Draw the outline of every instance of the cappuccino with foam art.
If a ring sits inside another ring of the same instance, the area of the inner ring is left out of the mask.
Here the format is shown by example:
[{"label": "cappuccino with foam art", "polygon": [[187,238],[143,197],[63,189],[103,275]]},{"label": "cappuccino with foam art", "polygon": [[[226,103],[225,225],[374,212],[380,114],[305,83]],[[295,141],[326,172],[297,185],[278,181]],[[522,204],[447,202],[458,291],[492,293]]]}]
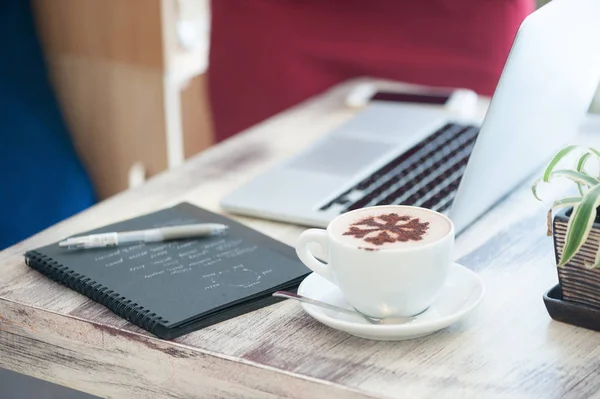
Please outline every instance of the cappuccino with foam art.
[{"label": "cappuccino with foam art", "polygon": [[335,239],[351,246],[369,249],[396,249],[418,247],[438,241],[448,235],[451,230],[451,225],[447,218],[437,213],[426,209],[414,207],[383,207],[379,207],[362,209],[348,213],[339,217],[329,226],[329,230]]},{"label": "cappuccino with foam art", "polygon": [[[379,318],[416,315],[427,309],[443,287],[450,266],[453,262],[454,228],[450,219],[440,213],[420,207],[390,205],[365,208],[338,215],[325,229],[308,229],[300,235],[296,248],[297,254],[305,265],[338,287],[349,304],[364,314]],[[311,253],[310,244],[318,244],[324,252],[323,262]]]}]

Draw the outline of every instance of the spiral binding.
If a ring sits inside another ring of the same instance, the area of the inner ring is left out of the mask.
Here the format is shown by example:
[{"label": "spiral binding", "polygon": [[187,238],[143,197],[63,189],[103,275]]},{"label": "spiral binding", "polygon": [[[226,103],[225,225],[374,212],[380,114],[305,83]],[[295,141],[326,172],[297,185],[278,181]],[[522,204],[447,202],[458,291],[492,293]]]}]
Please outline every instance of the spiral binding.
[{"label": "spiral binding", "polygon": [[37,251],[29,251],[26,255],[26,264],[55,281],[68,287],[103,305],[119,316],[148,331],[153,332],[158,325],[165,325],[169,323],[168,321],[126,298],[91,279],[80,274],[57,262],[51,258]]}]

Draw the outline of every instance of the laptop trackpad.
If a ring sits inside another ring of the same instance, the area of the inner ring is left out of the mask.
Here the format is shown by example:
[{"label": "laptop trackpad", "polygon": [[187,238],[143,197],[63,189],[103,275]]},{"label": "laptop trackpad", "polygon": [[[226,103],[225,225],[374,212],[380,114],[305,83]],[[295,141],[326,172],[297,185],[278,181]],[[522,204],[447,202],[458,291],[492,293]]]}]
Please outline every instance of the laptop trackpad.
[{"label": "laptop trackpad", "polygon": [[334,175],[343,176],[349,176],[366,167],[373,162],[381,158],[385,153],[390,151],[390,144],[346,138],[337,137],[334,139],[326,139],[316,144],[293,160],[286,166],[289,168],[307,170]]}]

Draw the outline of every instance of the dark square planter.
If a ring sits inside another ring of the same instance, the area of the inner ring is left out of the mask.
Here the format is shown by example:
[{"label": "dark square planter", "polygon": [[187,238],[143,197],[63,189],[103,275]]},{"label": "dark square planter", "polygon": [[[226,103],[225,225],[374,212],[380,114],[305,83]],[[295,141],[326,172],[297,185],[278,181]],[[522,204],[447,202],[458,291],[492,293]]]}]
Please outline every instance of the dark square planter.
[{"label": "dark square planter", "polygon": [[[594,264],[596,255],[600,241],[600,223],[594,223],[591,233],[581,249],[565,266],[557,268],[559,283],[563,300],[587,306],[588,307],[600,310],[600,269],[592,269],[585,267],[585,264]],[[553,233],[556,265],[562,253],[565,242],[565,237],[568,223],[572,208],[563,210],[555,215],[553,222]]]},{"label": "dark square planter", "polygon": [[562,296],[560,286],[556,285],[543,295],[543,299],[547,310],[551,318],[558,321],[593,330],[600,331],[600,310],[573,302],[565,301]]}]

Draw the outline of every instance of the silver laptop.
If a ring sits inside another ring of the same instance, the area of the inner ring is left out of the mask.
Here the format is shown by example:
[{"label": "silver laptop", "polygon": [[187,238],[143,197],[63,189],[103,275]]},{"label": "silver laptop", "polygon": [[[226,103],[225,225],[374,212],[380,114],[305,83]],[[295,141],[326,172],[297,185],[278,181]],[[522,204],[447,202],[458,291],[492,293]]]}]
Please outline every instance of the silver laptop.
[{"label": "silver laptop", "polygon": [[554,0],[527,17],[519,30],[482,125],[452,117],[442,110],[418,105],[398,105],[383,101],[373,101],[353,119],[331,132],[304,151],[256,177],[222,199],[221,205],[226,211],[309,226],[324,227],[337,215],[353,209],[384,204],[407,204],[436,210],[446,214],[452,219],[459,233],[537,170],[557,151],[571,139],[584,119],[600,79],[600,0]]}]

